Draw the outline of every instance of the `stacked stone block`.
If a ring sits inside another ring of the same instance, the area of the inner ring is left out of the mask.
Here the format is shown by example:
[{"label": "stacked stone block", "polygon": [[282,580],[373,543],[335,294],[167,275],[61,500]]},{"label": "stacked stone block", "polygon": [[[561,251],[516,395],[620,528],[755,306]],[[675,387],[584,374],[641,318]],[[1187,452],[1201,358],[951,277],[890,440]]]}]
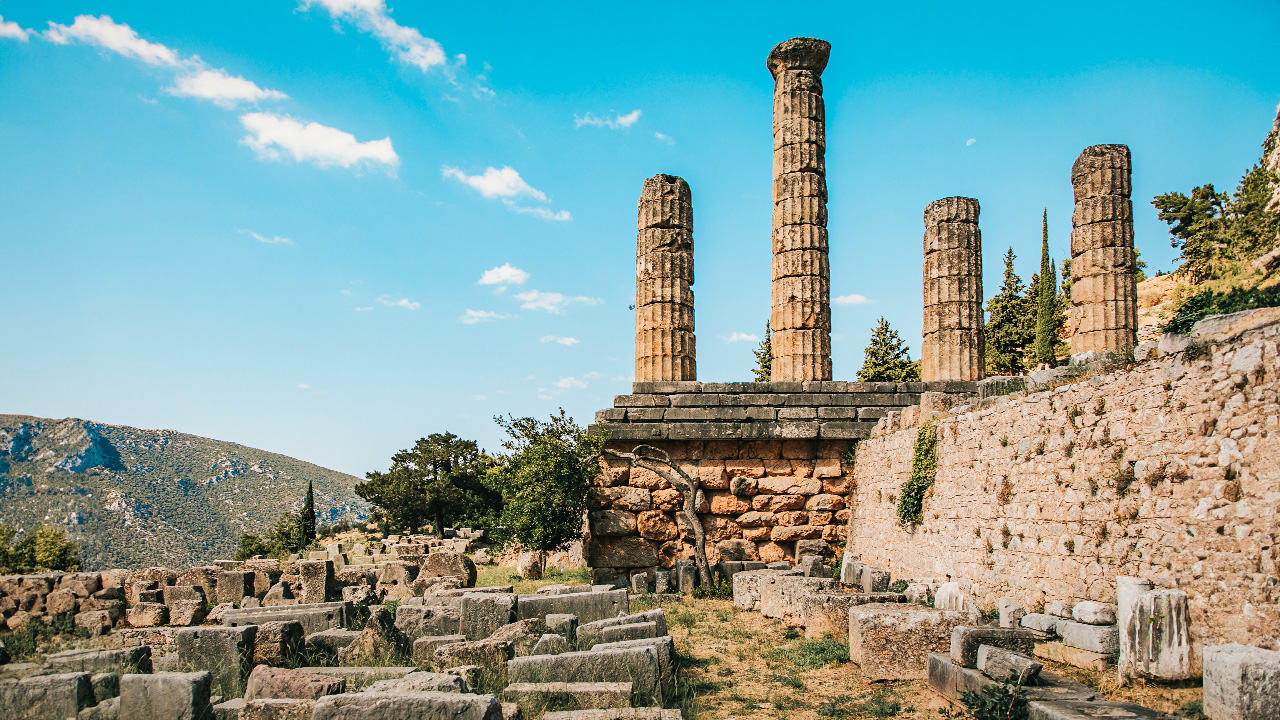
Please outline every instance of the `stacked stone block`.
[{"label": "stacked stone block", "polygon": [[1075,202],[1071,240],[1072,266],[1072,309],[1074,324],[1071,346],[1072,353],[1090,351],[1126,352],[1136,344],[1137,300],[1131,181],[1132,166],[1129,148],[1124,145],[1097,145],[1085,149],[1073,165],[1072,174]]},{"label": "stacked stone block", "polygon": [[774,47],[766,62],[775,81],[773,128],[774,146],[772,308],[772,379],[776,381],[831,380],[830,344],[829,276],[825,168],[825,111],[820,77],[828,59],[831,44],[814,38],[793,38]]},{"label": "stacked stone block", "polygon": [[978,226],[980,206],[976,198],[950,197],[930,203],[924,212],[923,316],[922,377],[924,381],[974,381],[984,378],[984,327],[983,322],[981,233]]},{"label": "stacked stone block", "polygon": [[696,376],[693,293],[690,286],[694,281],[691,196],[688,184],[679,177],[660,174],[645,180],[638,208],[635,377],[637,381],[695,380]]}]

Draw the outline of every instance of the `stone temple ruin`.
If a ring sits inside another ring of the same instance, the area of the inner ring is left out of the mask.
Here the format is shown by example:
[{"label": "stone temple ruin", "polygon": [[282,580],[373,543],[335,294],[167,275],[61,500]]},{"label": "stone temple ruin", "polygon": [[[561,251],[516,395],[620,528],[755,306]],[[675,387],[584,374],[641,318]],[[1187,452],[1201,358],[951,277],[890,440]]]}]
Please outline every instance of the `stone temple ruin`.
[{"label": "stone temple ruin", "polygon": [[1141,705],[1100,700],[1092,689],[1045,670],[1046,661],[1159,680],[1203,679],[1205,712],[1211,720],[1274,720],[1280,680],[1280,308],[1202,319],[1188,335],[1136,344],[1131,157],[1123,144],[1086,147],[1070,171],[1073,188],[1071,364],[1021,377],[984,378],[980,206],[974,198],[942,198],[924,208],[922,383],[835,382],[831,375],[822,74],[831,46],[798,37],[778,45],[767,58],[774,91],[773,378],[761,383],[698,382],[694,346],[692,196],[686,181],[664,174],[645,180],[637,212],[636,383],[595,419],[612,433],[589,510],[586,552],[594,584],[517,594],[512,587],[478,587],[471,553],[484,534],[460,529],[444,539],[392,536],[378,546],[335,544],[304,559],[225,561],[179,571],[160,568],[0,577],[0,617],[15,631],[36,618],[71,623],[95,637],[93,648],[52,654],[39,664],[9,663],[0,645],[0,718],[19,720],[514,719],[543,712],[546,720],[676,720],[676,654],[663,609],[631,613],[637,594],[689,594],[702,582],[728,582],[738,610],[759,612],[814,637],[847,637],[850,658],[868,680],[921,679],[947,699],[1013,677],[1026,690],[1034,719],[1157,718]]}]

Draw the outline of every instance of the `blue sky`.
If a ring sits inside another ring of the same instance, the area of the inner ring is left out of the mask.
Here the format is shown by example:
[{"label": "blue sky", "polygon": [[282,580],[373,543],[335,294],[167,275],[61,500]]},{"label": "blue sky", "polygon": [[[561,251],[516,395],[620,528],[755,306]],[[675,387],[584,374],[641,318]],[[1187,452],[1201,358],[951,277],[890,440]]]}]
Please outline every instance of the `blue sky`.
[{"label": "blue sky", "polygon": [[1170,269],[1174,253],[1148,199],[1208,181],[1229,189],[1256,158],[1280,97],[1280,6],[1273,2],[1127,3],[811,3],[780,13],[772,3],[692,4],[668,10],[618,3],[460,5],[376,0],[164,3],[111,0],[0,0],[0,412],[79,417],[143,427],[165,427],[276,451],[356,474],[385,467],[392,453],[430,432],[451,431],[497,449],[496,413],[545,415],[562,406],[582,423],[628,388],[632,376],[635,209],[643,179],[661,171],[688,179],[694,198],[699,379],[749,380],[753,348],[769,312],[772,84],[764,60],[774,43],[803,34],[833,42],[826,84],[832,281],[834,376],[852,380],[874,320],[884,314],[919,355],[922,210],[932,199],[964,194],[981,200],[986,294],[998,290],[1003,249],[1013,245],[1024,280],[1037,268],[1041,208],[1048,207],[1054,258],[1067,253],[1071,205],[1070,164],[1085,145],[1120,142],[1133,148],[1137,242],[1151,268]]}]

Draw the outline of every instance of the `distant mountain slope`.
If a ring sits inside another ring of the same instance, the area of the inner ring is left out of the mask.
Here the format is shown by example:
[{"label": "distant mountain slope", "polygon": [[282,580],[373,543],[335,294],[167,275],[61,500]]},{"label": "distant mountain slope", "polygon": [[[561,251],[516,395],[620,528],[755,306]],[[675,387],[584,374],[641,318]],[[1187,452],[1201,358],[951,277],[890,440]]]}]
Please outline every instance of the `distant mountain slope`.
[{"label": "distant mountain slope", "polygon": [[82,548],[82,563],[91,568],[164,566],[181,567],[234,555],[242,532],[263,533],[282,512],[301,507],[308,479],[314,482],[320,524],[367,517],[367,505],[353,493],[353,485],[361,479],[281,455],[168,430],[149,430],[103,424],[71,418],[60,420],[0,414],[0,521],[28,531],[42,523],[65,527]]}]

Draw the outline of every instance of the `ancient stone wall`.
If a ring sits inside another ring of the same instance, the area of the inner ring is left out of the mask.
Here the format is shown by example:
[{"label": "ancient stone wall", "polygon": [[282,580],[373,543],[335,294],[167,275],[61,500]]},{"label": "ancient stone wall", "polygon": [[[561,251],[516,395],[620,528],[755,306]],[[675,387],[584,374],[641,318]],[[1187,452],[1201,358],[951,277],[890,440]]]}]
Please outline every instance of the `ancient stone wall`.
[{"label": "ancient stone wall", "polygon": [[1047,391],[1007,398],[990,407],[937,419],[937,478],[923,503],[924,522],[907,530],[899,525],[895,506],[911,470],[918,427],[894,428],[889,420],[858,447],[851,509],[849,550],[865,563],[890,570],[894,577],[951,579],[972,582],[971,592],[981,606],[994,609],[999,596],[1015,596],[1032,609],[1050,600],[1115,602],[1116,576],[1147,577],[1160,586],[1179,588],[1189,594],[1195,647],[1225,642],[1256,643],[1280,635],[1280,394],[1280,326],[1272,325],[1226,345],[1200,345]]}]

